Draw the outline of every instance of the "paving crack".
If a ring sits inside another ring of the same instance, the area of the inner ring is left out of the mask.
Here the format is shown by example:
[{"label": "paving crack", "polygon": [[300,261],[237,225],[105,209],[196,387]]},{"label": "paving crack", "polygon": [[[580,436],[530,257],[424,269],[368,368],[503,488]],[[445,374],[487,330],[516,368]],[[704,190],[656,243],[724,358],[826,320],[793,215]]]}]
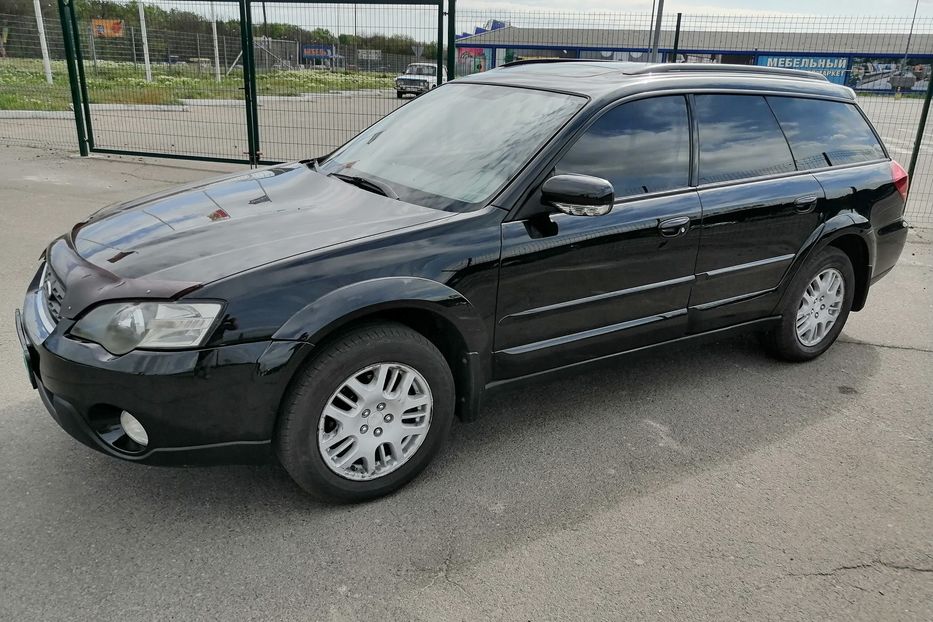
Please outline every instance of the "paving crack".
[{"label": "paving crack", "polygon": [[438,579],[443,579],[444,582],[455,587],[466,596],[470,597],[469,593],[461,584],[451,577],[450,573],[453,553],[453,549],[448,549],[444,560],[440,567],[436,570],[435,576],[431,579],[430,583],[420,590],[425,591],[433,587],[436,583]]},{"label": "paving crack", "polygon": [[803,573],[788,573],[787,576],[796,577],[832,577],[847,571],[866,569],[872,568],[878,566],[893,570],[923,573],[933,573],[933,567],[923,567],[906,564],[901,564],[877,560],[856,564],[839,566],[828,570]]},{"label": "paving crack", "polygon": [[852,339],[845,339],[841,338],[837,340],[842,343],[857,345],[863,345],[889,349],[904,350],[931,353],[933,353],[933,349],[919,347],[892,345],[882,344]]}]

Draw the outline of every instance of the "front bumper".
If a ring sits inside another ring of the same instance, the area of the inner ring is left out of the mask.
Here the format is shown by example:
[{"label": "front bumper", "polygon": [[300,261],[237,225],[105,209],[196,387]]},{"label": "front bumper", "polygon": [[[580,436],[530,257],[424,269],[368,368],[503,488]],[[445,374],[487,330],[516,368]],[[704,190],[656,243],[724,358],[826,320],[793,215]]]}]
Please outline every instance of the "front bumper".
[{"label": "front bumper", "polygon": [[396,88],[397,92],[402,93],[424,94],[430,90],[430,85],[428,84],[421,85],[409,84],[401,84],[397,83]]},{"label": "front bumper", "polygon": [[[95,344],[82,343],[64,336],[66,319],[45,334],[36,292],[28,293],[22,314],[17,310],[15,320],[28,375],[48,411],[63,430],[87,446],[117,458],[149,464],[218,464],[263,462],[270,460],[272,439],[279,402],[308,345],[296,342],[268,341],[176,352],[135,351],[117,358]],[[149,435],[148,447],[127,449],[128,443],[119,441],[113,429],[123,409],[143,423]]]}]

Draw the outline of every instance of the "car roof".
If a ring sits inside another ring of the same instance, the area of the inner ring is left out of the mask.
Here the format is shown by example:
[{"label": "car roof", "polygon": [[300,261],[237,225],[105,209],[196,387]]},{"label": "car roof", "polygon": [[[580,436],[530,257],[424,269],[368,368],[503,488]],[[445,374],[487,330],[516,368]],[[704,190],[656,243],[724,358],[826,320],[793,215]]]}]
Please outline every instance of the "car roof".
[{"label": "car roof", "polygon": [[597,100],[612,99],[645,92],[669,90],[753,90],[854,100],[854,92],[849,88],[829,82],[822,74],[806,71],[744,65],[681,63],[657,64],[591,60],[542,59],[510,63],[495,69],[457,79],[457,82],[495,84],[557,91],[578,94]]}]

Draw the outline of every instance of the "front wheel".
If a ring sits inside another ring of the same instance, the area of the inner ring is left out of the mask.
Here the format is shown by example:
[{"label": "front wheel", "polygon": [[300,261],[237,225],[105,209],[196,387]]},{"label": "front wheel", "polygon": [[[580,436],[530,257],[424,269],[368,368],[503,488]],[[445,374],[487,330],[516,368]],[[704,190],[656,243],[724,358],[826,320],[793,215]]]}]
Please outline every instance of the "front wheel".
[{"label": "front wheel", "polygon": [[318,497],[343,501],[362,501],[387,494],[406,484],[422,471],[442,446],[452,423],[454,407],[454,383],[446,360],[433,344],[418,332],[400,324],[386,323],[357,328],[333,343],[312,361],[296,380],[284,403],[277,432],[276,449],[283,466],[301,487]]},{"label": "front wheel", "polygon": [[829,348],[841,332],[851,309],[854,296],[855,277],[850,259],[843,251],[834,247],[826,247],[807,263],[798,273],[788,287],[781,309],[782,319],[779,325],[765,336],[765,344],[771,352],[780,358],[792,361],[805,361],[819,356]]}]

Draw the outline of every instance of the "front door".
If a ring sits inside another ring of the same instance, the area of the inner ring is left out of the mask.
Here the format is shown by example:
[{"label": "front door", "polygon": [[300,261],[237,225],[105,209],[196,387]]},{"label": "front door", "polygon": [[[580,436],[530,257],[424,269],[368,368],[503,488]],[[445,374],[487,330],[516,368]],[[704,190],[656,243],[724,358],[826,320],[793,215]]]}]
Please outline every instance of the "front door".
[{"label": "front door", "polygon": [[[686,99],[678,95],[635,100],[606,110],[559,158],[554,172],[586,174],[610,180],[618,200],[608,215],[589,217],[556,213],[504,223],[495,341],[495,376],[502,379],[555,368],[684,335],[687,311],[699,241],[700,202],[690,179],[691,141]],[[540,203],[539,193],[528,201]]]}]

